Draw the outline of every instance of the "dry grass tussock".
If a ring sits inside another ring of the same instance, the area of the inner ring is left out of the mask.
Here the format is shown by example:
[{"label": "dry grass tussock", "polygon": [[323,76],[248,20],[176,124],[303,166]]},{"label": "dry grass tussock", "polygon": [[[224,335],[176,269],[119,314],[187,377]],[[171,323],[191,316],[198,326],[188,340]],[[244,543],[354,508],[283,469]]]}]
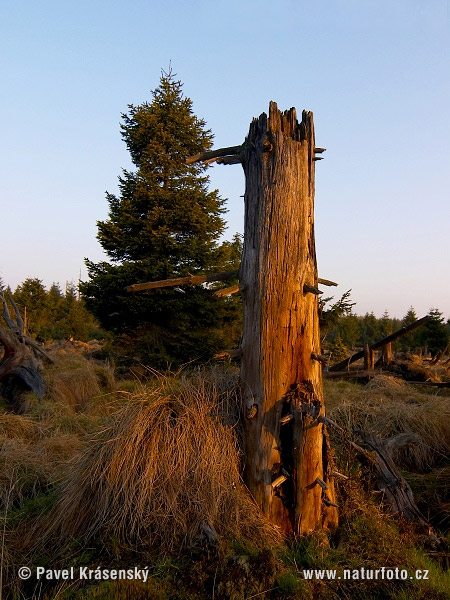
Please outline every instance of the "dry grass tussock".
[{"label": "dry grass tussock", "polygon": [[23,500],[32,498],[61,479],[64,466],[70,459],[78,455],[86,438],[86,434],[98,429],[109,415],[113,413],[120,401],[113,393],[116,387],[113,374],[108,368],[91,362],[81,355],[63,356],[57,355],[55,364],[47,369],[45,375],[47,393],[42,402],[35,402],[32,410],[29,415],[18,415],[5,411],[0,413],[0,502],[5,502],[8,497],[11,505],[17,507]]},{"label": "dry grass tussock", "polygon": [[261,543],[279,538],[270,526],[264,523],[241,481],[235,427],[225,422],[230,420],[237,405],[235,378],[228,379],[228,386],[209,373],[171,384],[161,381],[162,387],[139,394],[117,415],[115,425],[101,435],[71,470],[52,518],[48,538],[69,542],[74,539],[85,542],[100,537],[105,544],[113,537],[126,545],[160,553],[177,551],[184,547],[198,544],[208,527],[219,536],[248,538]]},{"label": "dry grass tussock", "polygon": [[129,392],[121,392],[110,367],[100,364],[94,363],[83,356],[77,354],[69,356],[55,356],[56,363],[47,369],[45,376],[47,392],[43,401],[35,405],[30,415],[48,429],[54,432],[69,433],[82,437],[98,430],[114,413],[121,406],[128,396]]},{"label": "dry grass tussock", "polygon": [[[35,425],[31,431],[32,435],[28,439],[23,436],[10,436],[0,433],[0,510],[20,506],[24,499],[32,498],[60,479],[63,466],[67,463],[68,459],[77,454],[81,446],[79,438],[74,435],[60,433],[47,437],[46,432]],[[0,422],[10,416],[1,414]]]},{"label": "dry grass tussock", "polygon": [[[111,392],[115,387],[114,377],[108,368],[92,363],[82,356],[74,355],[65,357],[56,356],[56,363],[45,372],[47,392],[42,402],[35,402],[30,415],[19,415],[0,409],[0,512],[8,504],[9,510],[19,508],[24,500],[30,500],[60,481],[67,462],[78,455],[86,439],[86,434],[103,426],[122,400]],[[84,408],[82,413],[75,409]]]},{"label": "dry grass tussock", "polygon": [[[411,443],[399,448],[394,459],[399,466],[411,471],[424,472],[450,458],[450,404],[448,395],[425,393],[394,377],[377,376],[363,387],[356,384],[345,382],[325,382],[325,400],[329,417],[348,430],[355,440],[361,434],[374,434],[384,439],[391,438],[402,433],[410,434]],[[333,433],[334,443],[339,445],[342,440]]]},{"label": "dry grass tussock", "polygon": [[115,392],[116,387],[112,369],[101,365],[95,364],[80,355],[73,354],[69,356],[58,356],[56,364],[47,370],[46,381],[48,389],[48,395],[54,403],[65,406],[74,411],[79,412],[89,410],[93,400],[103,394]]},{"label": "dry grass tussock", "polygon": [[92,363],[82,356],[57,356],[55,364],[46,370],[47,393],[42,401],[34,399],[30,413],[26,415],[11,414],[6,404],[0,410],[0,528],[5,527],[2,568],[6,574],[8,564],[20,564],[23,551],[31,545],[33,532],[30,525],[39,514],[52,504],[54,491],[66,472],[68,463],[79,456],[88,439],[88,434],[106,425],[117,406],[123,402],[124,395],[112,392],[116,388],[111,369]]}]

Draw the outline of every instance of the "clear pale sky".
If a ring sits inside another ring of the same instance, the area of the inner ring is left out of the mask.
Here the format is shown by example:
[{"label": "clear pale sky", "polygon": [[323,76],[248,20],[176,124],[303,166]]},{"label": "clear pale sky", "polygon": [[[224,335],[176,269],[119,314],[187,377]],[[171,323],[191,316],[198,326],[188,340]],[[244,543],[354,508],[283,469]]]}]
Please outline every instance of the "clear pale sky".
[{"label": "clear pale sky", "polygon": [[[119,130],[120,116],[127,106],[151,99],[150,91],[158,85],[161,68],[172,64],[197,115],[205,119],[215,135],[215,147],[242,143],[252,118],[267,110],[271,99],[283,110],[292,107],[314,111],[317,144],[328,149],[316,170],[316,240],[320,276],[340,282],[336,297],[351,287],[358,315],[372,311],[402,317],[412,304],[420,317],[436,306],[450,318],[449,234],[450,144],[449,2],[442,0],[235,0],[95,1],[3,0],[0,6],[1,89],[0,188],[0,277],[13,287],[28,277],[38,277],[48,285],[85,278],[84,257],[99,261],[104,257],[96,238],[96,221],[107,216],[106,190],[115,193],[120,170],[131,166]],[[244,177],[240,166],[210,168],[212,184],[228,199],[228,238],[243,228]]]}]

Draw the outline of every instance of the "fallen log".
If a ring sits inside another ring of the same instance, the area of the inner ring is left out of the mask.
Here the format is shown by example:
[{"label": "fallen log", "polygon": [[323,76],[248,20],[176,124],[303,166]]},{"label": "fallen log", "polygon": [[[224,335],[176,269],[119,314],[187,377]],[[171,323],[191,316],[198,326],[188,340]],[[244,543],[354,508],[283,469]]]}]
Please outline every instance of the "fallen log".
[{"label": "fallen log", "polygon": [[[409,333],[425,323],[430,319],[429,314],[407,326],[405,326],[375,343],[369,347],[369,350],[375,351],[403,336]],[[346,368],[351,364],[364,357],[364,350],[358,352],[346,359],[334,365],[330,369],[331,372],[340,370]]]},{"label": "fallen log", "polygon": [[383,500],[393,514],[399,514],[405,519],[416,524],[419,529],[432,537],[435,543],[439,545],[439,540],[430,524],[416,505],[411,487],[400,474],[393,460],[393,454],[399,448],[408,444],[414,444],[417,440],[417,436],[412,433],[401,433],[391,438],[383,440],[373,435],[361,434],[362,443],[364,447],[350,439],[349,432],[328,417],[320,416],[317,420],[328,427],[332,427],[338,430],[358,454],[363,462],[369,464],[373,470],[377,481],[378,490],[383,494]]},{"label": "fallen log", "polygon": [[437,382],[427,381],[423,382],[417,381],[408,381],[404,380],[404,383],[412,385],[431,386],[437,387],[440,388],[450,388],[450,382]]},{"label": "fallen log", "polygon": [[384,496],[383,501],[389,505],[391,512],[400,514],[407,520],[415,523],[419,528],[428,533],[432,532],[432,527],[416,505],[411,487],[399,473],[393,461],[393,453],[398,448],[417,441],[417,436],[409,433],[402,433],[390,439],[383,440],[373,435],[363,437],[364,444],[371,453],[370,461],[375,469],[378,487]]}]

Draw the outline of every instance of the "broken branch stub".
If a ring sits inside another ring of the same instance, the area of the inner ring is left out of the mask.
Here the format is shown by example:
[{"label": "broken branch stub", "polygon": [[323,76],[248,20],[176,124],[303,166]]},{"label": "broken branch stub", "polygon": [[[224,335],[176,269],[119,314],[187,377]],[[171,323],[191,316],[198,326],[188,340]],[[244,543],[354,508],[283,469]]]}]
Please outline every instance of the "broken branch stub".
[{"label": "broken branch stub", "polygon": [[231,279],[237,278],[239,274],[238,270],[218,273],[214,273],[207,275],[192,275],[184,277],[175,278],[150,282],[133,284],[125,288],[127,292],[135,292],[166,287],[173,287],[181,285],[199,285],[205,283],[219,281],[225,281]]}]

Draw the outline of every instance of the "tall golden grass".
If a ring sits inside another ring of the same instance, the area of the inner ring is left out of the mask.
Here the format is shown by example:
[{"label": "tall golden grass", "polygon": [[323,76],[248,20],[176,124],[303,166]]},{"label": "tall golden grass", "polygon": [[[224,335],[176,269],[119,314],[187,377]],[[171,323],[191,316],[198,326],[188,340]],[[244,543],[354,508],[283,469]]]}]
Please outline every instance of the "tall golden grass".
[{"label": "tall golden grass", "polygon": [[103,394],[115,391],[115,380],[111,369],[106,366],[97,365],[89,361],[81,355],[75,355],[59,356],[56,365],[47,370],[46,381],[48,390],[47,395],[56,404],[63,405],[77,412],[86,412],[93,400]]},{"label": "tall golden grass", "polygon": [[47,391],[43,401],[32,398],[30,402],[31,409],[28,415],[16,415],[8,411],[6,407],[0,410],[0,524],[3,531],[2,540],[1,567],[5,581],[16,576],[15,567],[23,562],[23,553],[34,544],[32,521],[52,503],[52,490],[56,489],[66,473],[68,464],[79,455],[88,438],[88,434],[104,426],[122,401],[122,395],[114,393],[116,387],[111,369],[93,363],[79,355],[55,355],[56,364],[45,371]]},{"label": "tall golden grass", "polygon": [[[136,383],[137,392],[120,392],[120,385],[82,357],[67,356],[47,373],[49,385],[46,398],[27,417],[0,412],[0,500],[5,526],[2,563],[10,591],[17,585],[17,565],[45,560],[56,566],[65,560],[123,560],[129,549],[156,562],[164,555],[198,547],[216,536],[220,540],[238,539],[237,547],[279,544],[281,536],[262,518],[241,481],[241,410],[237,372],[221,368],[197,370],[184,377],[182,373],[167,377],[153,371],[144,385]],[[447,480],[450,428],[448,397],[424,393],[393,378],[378,377],[365,386],[342,382],[326,382],[325,395],[328,415],[349,431],[349,437],[358,440],[361,431],[389,438],[401,433],[413,433],[416,440],[412,446],[400,449],[396,460],[406,469],[417,471],[415,488],[436,505],[446,501],[440,485]],[[341,472],[350,478],[338,483],[341,520],[338,549],[320,546],[320,554],[292,554],[296,573],[305,564],[325,568],[335,568],[337,563],[357,567],[378,564],[399,564],[403,559],[415,568],[424,568],[414,546],[416,539],[412,533],[400,533],[395,521],[379,508],[379,499],[363,486],[360,466],[342,464],[355,458],[342,434],[331,431]],[[235,593],[235,563],[225,560],[225,551],[212,573]],[[340,597],[340,584],[326,593],[318,584],[304,582],[305,597]],[[437,483],[432,491],[422,472],[431,469]],[[84,548],[95,548],[95,558],[81,558]],[[341,597],[350,597],[352,589],[343,584]],[[30,511],[28,499],[36,505]],[[442,575],[436,566],[436,578]],[[135,589],[129,597],[138,597]],[[18,598],[23,588],[17,587]]]},{"label": "tall golden grass", "polygon": [[144,548],[149,552],[172,552],[201,543],[203,537],[250,538],[254,543],[273,541],[280,538],[275,530],[264,521],[241,481],[235,419],[234,426],[229,422],[240,408],[235,378],[231,378],[227,386],[210,372],[207,377],[199,376],[167,384],[167,380],[158,388],[140,393],[117,414],[114,425],[97,438],[78,462],[72,465],[59,502],[54,510],[48,535],[53,539],[87,541],[100,537],[106,544],[112,537],[129,546]]},{"label": "tall golden grass", "polygon": [[[408,433],[413,443],[397,448],[394,457],[396,463],[402,468],[413,471],[420,472],[428,470],[450,458],[450,403],[448,395],[425,393],[397,378],[379,375],[364,386],[345,382],[326,382],[325,387],[326,406],[329,417],[343,426],[356,441],[361,434],[374,434],[384,439],[392,438],[399,434]],[[332,432],[334,444],[340,445],[343,441],[341,437]]]}]

